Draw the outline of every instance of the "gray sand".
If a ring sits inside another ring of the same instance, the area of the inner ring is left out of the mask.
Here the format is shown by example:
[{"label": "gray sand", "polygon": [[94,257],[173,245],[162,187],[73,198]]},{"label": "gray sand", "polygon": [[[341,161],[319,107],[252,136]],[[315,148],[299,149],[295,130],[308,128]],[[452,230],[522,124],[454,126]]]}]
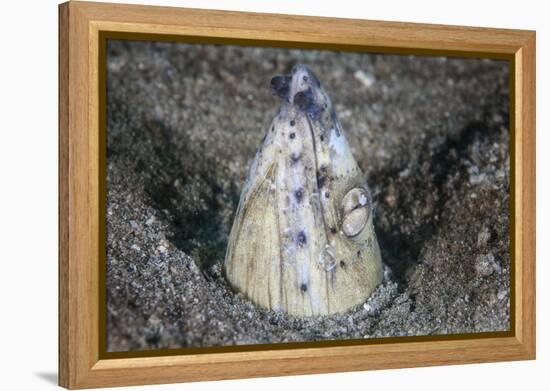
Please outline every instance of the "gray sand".
[{"label": "gray sand", "polygon": [[[118,351],[339,339],[483,332],[509,330],[510,283],[509,232],[508,63],[498,61],[253,48],[111,41],[108,48],[107,147],[107,351]],[[375,224],[385,265],[384,282],[366,302],[343,314],[301,319],[258,308],[230,289],[220,271],[228,236],[248,166],[277,107],[277,99],[269,95],[268,87],[271,76],[287,72],[296,63],[305,63],[317,74],[333,101],[357,161],[365,173],[375,199]]]}]

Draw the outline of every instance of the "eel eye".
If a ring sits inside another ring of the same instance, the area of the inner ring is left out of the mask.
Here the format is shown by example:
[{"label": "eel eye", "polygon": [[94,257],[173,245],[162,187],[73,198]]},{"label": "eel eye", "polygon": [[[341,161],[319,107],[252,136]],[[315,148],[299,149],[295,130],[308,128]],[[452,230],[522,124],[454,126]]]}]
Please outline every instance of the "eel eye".
[{"label": "eel eye", "polygon": [[366,190],[361,188],[354,188],[345,195],[342,201],[343,217],[342,230],[347,237],[353,237],[359,234],[365,226],[371,212],[370,204],[368,194]]}]

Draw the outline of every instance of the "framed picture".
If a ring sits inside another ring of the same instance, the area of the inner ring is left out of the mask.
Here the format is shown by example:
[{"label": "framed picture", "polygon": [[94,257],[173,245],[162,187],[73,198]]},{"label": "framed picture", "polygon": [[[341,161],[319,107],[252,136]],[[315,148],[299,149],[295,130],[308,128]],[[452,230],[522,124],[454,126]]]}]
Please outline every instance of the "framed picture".
[{"label": "framed picture", "polygon": [[535,359],[535,32],[527,31],[81,2],[69,2],[59,6],[59,115],[59,276],[59,383],[67,389],[530,359]]}]

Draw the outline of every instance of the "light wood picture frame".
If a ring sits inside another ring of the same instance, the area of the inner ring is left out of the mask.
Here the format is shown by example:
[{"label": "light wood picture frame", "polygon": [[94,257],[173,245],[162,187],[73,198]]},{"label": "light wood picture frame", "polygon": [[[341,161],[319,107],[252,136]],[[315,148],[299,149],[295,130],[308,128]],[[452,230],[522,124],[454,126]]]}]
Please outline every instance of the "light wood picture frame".
[{"label": "light wood picture frame", "polygon": [[[531,31],[266,14],[70,1],[59,6],[59,385],[70,389],[320,373],[487,362],[535,359],[535,32]],[[141,39],[186,42],[239,43],[281,47],[322,48],[388,53],[504,59],[510,61],[510,190],[511,328],[509,332],[480,334],[469,338],[459,335],[450,335],[445,338],[407,337],[362,342],[346,341],[338,344],[304,343],[284,345],[244,346],[234,349],[193,350],[185,354],[175,354],[105,355],[105,316],[101,302],[105,300],[104,285],[105,229],[103,221],[105,214],[105,77],[100,65],[105,59],[105,43],[108,38],[130,36]]]}]

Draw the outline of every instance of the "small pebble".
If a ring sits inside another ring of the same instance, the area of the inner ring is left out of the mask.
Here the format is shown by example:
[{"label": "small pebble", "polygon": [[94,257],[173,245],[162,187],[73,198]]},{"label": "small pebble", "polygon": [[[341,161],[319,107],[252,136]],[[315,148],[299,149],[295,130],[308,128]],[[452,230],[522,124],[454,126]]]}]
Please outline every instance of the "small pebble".
[{"label": "small pebble", "polygon": [[370,314],[371,313],[373,312],[374,308],[368,303],[364,303],[363,307],[366,312]]},{"label": "small pebble", "polygon": [[477,239],[477,246],[481,248],[488,244],[489,239],[490,241],[491,234],[488,227],[485,226],[479,233]]},{"label": "small pebble", "polygon": [[361,70],[357,70],[354,74],[354,76],[363,86],[367,87],[371,87],[375,82],[375,78],[372,74],[368,73],[365,72]]},{"label": "small pebble", "polygon": [[479,255],[476,259],[476,263],[475,267],[476,271],[480,276],[485,277],[489,276],[494,272],[496,268],[494,254],[490,253],[485,255]]}]

